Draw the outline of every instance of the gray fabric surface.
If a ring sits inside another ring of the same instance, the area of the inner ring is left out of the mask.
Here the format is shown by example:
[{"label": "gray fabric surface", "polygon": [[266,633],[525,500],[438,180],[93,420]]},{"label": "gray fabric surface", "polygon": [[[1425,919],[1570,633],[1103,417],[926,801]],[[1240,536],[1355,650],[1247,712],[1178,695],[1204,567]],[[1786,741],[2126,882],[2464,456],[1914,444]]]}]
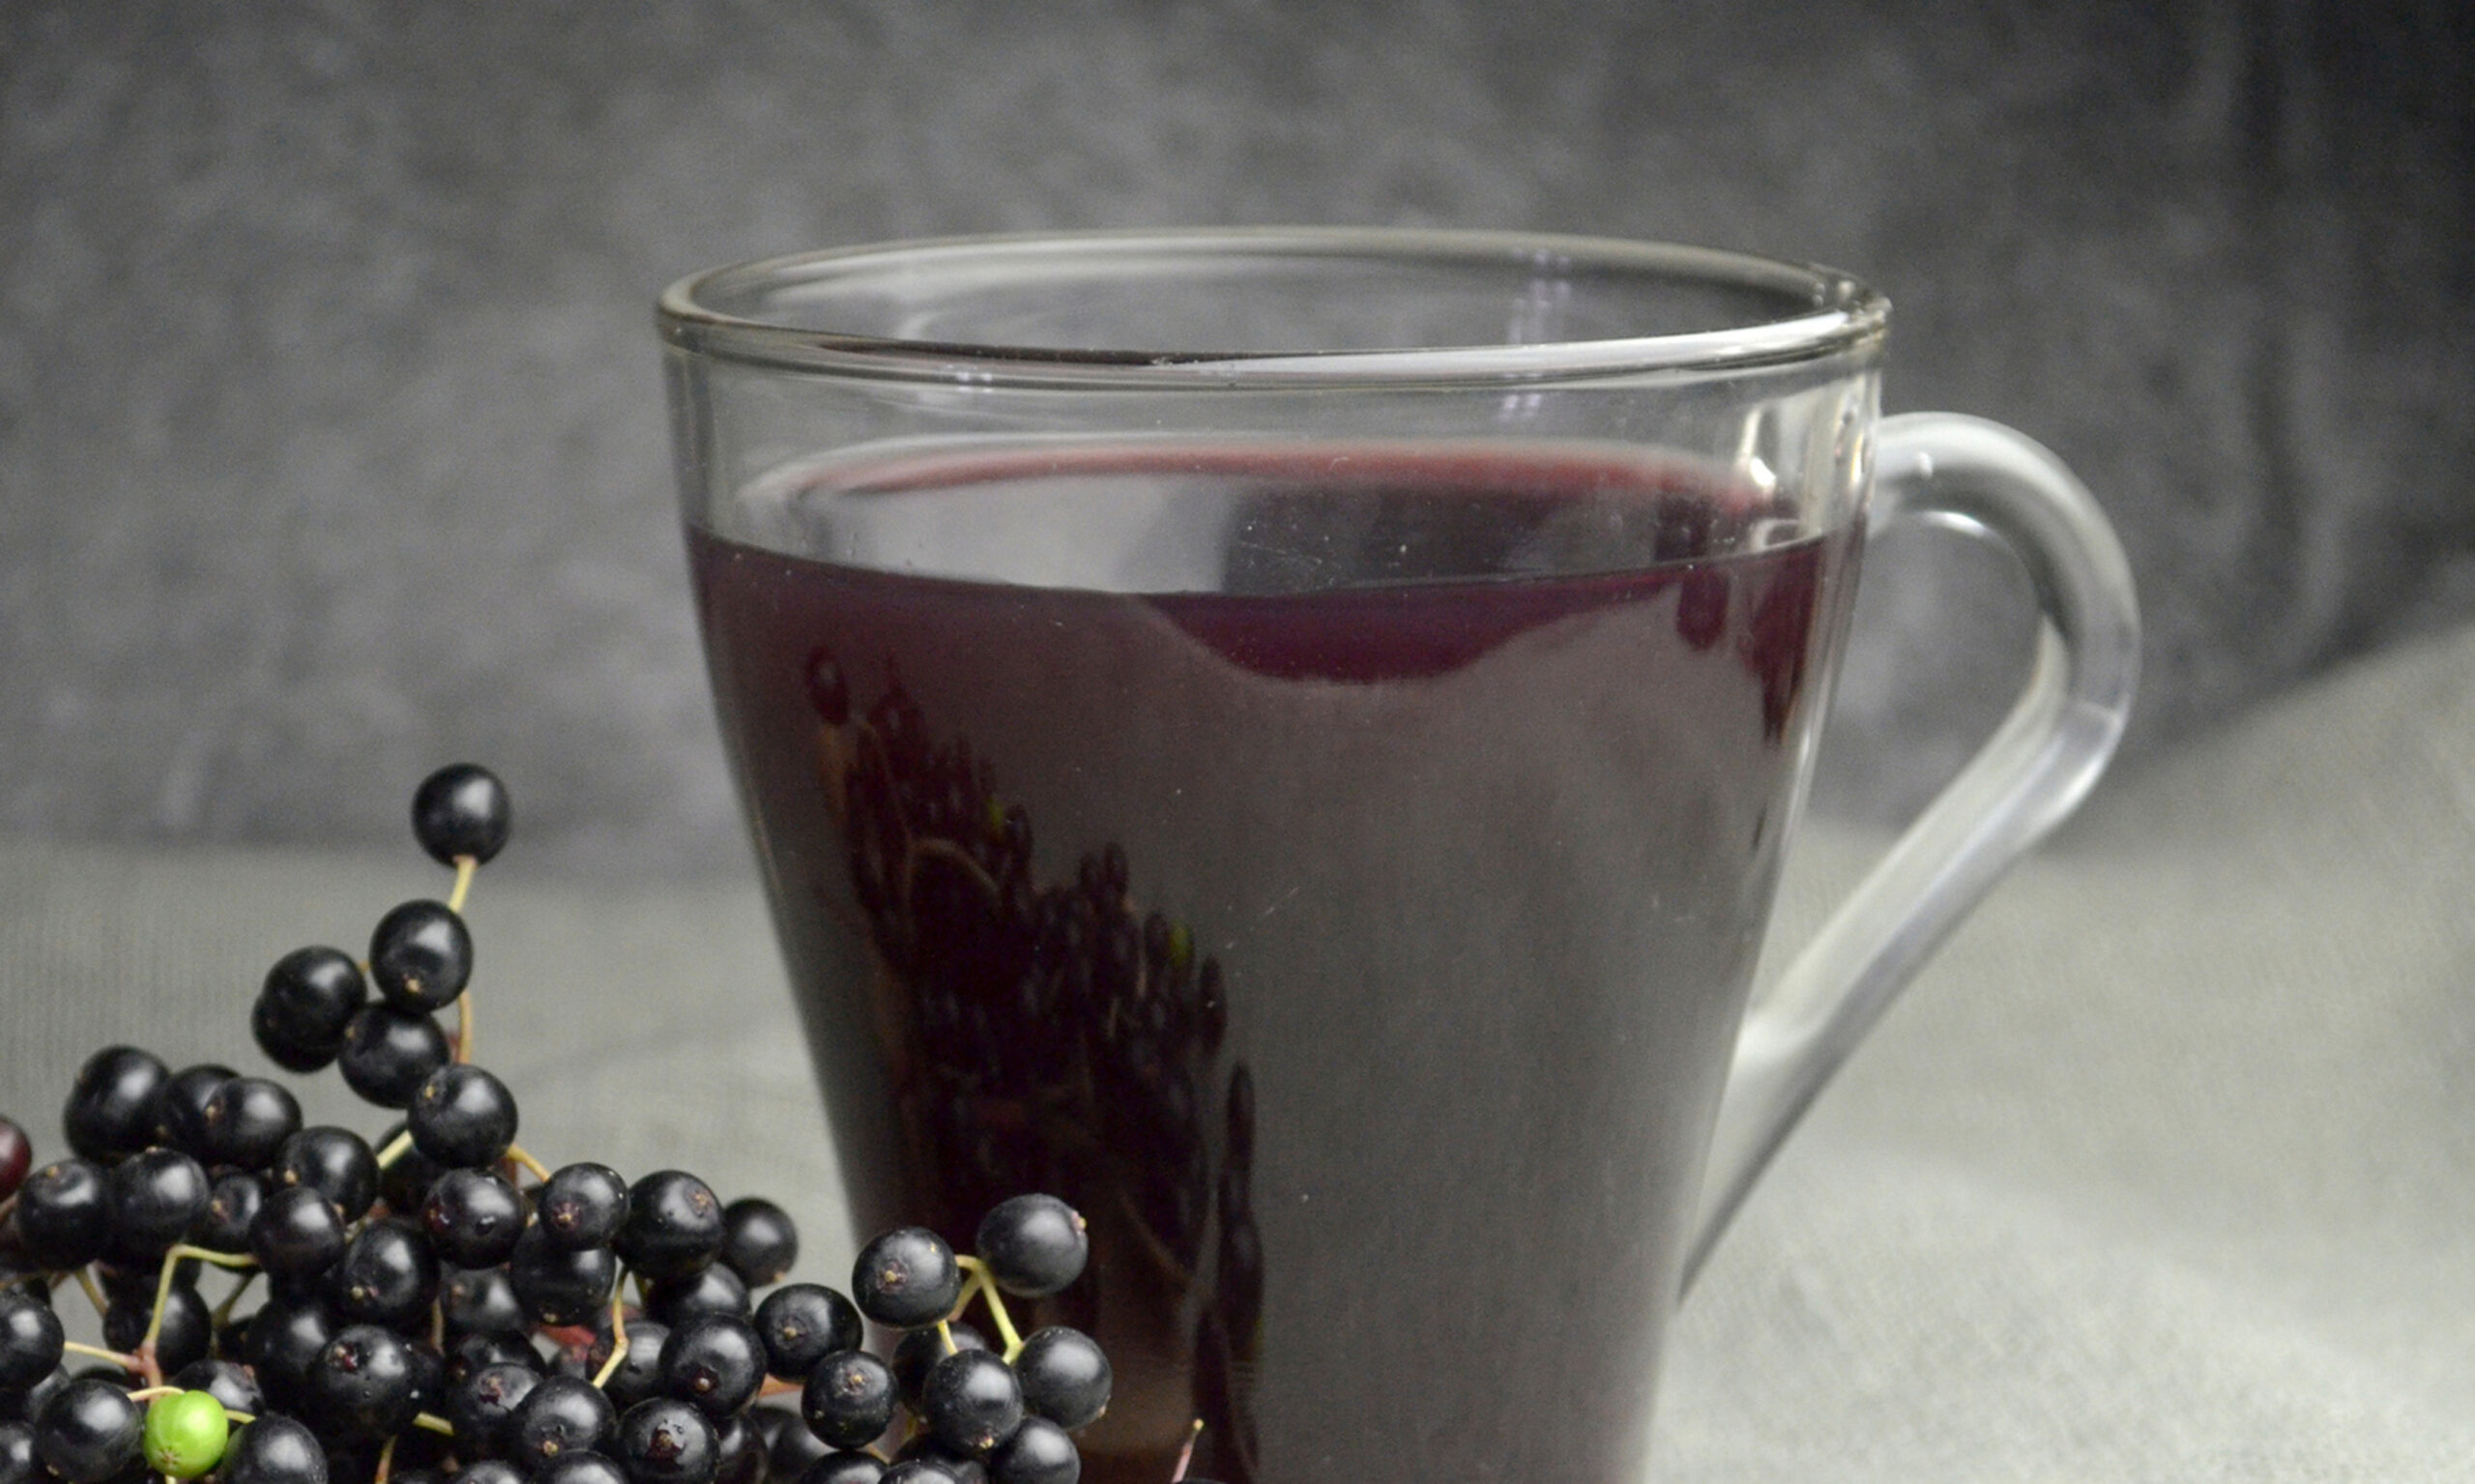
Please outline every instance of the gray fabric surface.
[{"label": "gray fabric surface", "polygon": [[[675,533],[649,303],[668,278],[715,262],[901,235],[1093,226],[1301,221],[1517,227],[1668,238],[1832,262],[1877,281],[1897,303],[1886,405],[1990,415],[2053,445],[2122,525],[2151,626],[2135,750],[2189,734],[2345,654],[2475,614],[2475,8],[2454,0],[2186,0],[2082,5],[1421,0],[1288,5],[1204,0],[550,4],[14,0],[0,7],[0,829],[62,838],[378,847],[394,836],[398,780],[450,756],[483,758],[515,783],[537,850],[609,874],[735,866],[739,849],[698,665]],[[1878,638],[1849,663],[1836,790],[1859,808],[1911,801],[2010,692],[1999,575],[1935,576],[1869,586]]]},{"label": "gray fabric surface", "polygon": [[[2087,814],[2000,887],[1887,1020],[1792,1142],[1689,1300],[1669,1359],[1656,1473],[1665,1481],[2122,1480],[2422,1481],[2464,1478],[2475,1456],[2475,630],[2462,630],[2336,677],[2102,789]],[[525,862],[521,842],[476,887],[481,1052],[524,1099],[523,1143],[548,1160],[600,1156],[630,1172],[668,1162],[703,1171],[728,1195],[761,1188],[787,1201],[810,1235],[802,1270],[830,1274],[849,1261],[818,1111],[752,886],[667,891],[585,886]],[[277,954],[306,940],[357,946],[384,907],[440,883],[409,844],[391,858],[224,852],[163,856],[17,843],[0,847],[0,1101],[58,1149],[54,1107],[79,1057],[109,1038],[256,1068],[243,1020],[256,978]],[[1879,842],[1820,828],[1798,853],[1782,916],[1786,937],[1805,929]],[[326,1077],[311,1111],[375,1123]]]}]

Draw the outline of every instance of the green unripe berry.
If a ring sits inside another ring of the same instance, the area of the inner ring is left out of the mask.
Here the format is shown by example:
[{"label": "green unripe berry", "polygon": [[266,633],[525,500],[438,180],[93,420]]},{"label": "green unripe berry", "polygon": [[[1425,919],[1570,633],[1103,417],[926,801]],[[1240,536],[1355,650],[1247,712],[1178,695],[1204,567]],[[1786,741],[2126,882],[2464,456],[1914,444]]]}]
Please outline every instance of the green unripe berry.
[{"label": "green unripe berry", "polygon": [[151,1469],[174,1479],[190,1479],[208,1473],[222,1461],[229,1436],[229,1420],[221,1402],[204,1390],[187,1390],[155,1399],[148,1409],[143,1431],[143,1453]]}]

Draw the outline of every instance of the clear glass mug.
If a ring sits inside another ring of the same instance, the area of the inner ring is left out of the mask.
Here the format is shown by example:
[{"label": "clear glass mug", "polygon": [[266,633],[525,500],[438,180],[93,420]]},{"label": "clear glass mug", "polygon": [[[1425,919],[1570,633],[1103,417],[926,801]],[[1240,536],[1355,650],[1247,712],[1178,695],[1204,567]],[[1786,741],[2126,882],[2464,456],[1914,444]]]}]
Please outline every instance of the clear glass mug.
[{"label": "clear glass mug", "polygon": [[[1092,1270],[1036,1317],[1094,1331],[1117,1366],[1116,1401],[1082,1440],[1087,1479],[1164,1484],[1199,1422],[1193,1473],[1227,1483],[1630,1479],[1644,1464],[1663,1330],[1684,1283],[1778,1141],[1891,995],[2005,866],[2075,806],[2114,747],[2135,682],[2138,620],[2126,563],[2089,495],[2053,456],[2016,432],[1953,415],[1878,418],[1885,301],[1840,273],[1687,247],[1498,234],[1273,229],[953,241],[829,251],[704,273],[671,287],[660,307],[687,542],[718,709],[860,1226],[922,1221],[966,1243],[988,1205],[1028,1188],[1063,1195],[1092,1223]],[[2031,673],[2010,718],[1750,1014],[1746,1003],[1781,858],[1800,808],[1866,536],[1910,521],[1985,533],[2020,557],[2043,619]]]}]

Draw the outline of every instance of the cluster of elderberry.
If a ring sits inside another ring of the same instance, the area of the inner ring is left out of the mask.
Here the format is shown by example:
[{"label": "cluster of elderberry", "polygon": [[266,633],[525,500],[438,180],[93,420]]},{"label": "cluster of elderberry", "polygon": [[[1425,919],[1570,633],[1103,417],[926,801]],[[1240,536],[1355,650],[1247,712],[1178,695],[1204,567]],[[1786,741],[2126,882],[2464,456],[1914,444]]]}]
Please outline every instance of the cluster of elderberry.
[{"label": "cluster of elderberry", "polygon": [[[863,707],[830,650],[807,655],[807,695],[820,723],[819,766],[884,989],[895,992],[886,1022],[910,1042],[892,1079],[924,1197],[946,1204],[927,1218],[949,1230],[1022,1183],[1070,1190],[1105,1213],[1105,1231],[1131,1261],[1114,1265],[1107,1281],[1127,1285],[1115,1313],[1194,1313],[1192,1410],[1205,1421],[1215,1468],[1241,1484],[1252,1475],[1252,1433],[1242,1381],[1256,1355],[1263,1285],[1261,1247],[1249,1198],[1255,1108],[1247,1067],[1222,1054],[1231,1015],[1227,975],[1185,922],[1137,901],[1127,853],[1115,841],[1082,854],[1070,877],[1043,882],[1034,873],[1033,822],[1023,804],[1005,800],[966,736],[940,740],[897,674]],[[1102,1310],[1095,1288],[1063,1313],[1095,1325]]]},{"label": "cluster of elderberry", "polygon": [[[882,1477],[902,1484],[1073,1484],[1081,1463],[1068,1436],[1106,1407],[1111,1371],[1092,1340],[1062,1326],[1017,1336],[998,1292],[1049,1295],[1075,1279],[1087,1251],[1081,1216],[1049,1196],[1016,1197],[988,1213],[975,1258],[915,1227],[879,1237],[854,1271],[854,1299],[817,1283],[785,1283],[799,1241],[789,1215],[759,1197],[723,1204],[705,1180],[674,1169],[628,1180],[596,1162],[547,1169],[515,1143],[519,1111],[506,1085],[471,1061],[473,944],[460,910],[476,871],[509,836],[509,796],[489,771],[460,764],[424,780],[412,807],[416,837],[456,879],[449,901],[409,901],[381,918],[364,961],[326,946],[287,953],[268,974],[249,1019],[257,1044],[280,1066],[302,1073],[335,1064],[356,1093],[403,1119],[374,1143],[344,1127],[304,1125],[298,1099],[278,1081],[207,1063],[180,1070],[129,1046],[101,1050],[78,1072],[62,1113],[71,1155],[36,1168],[24,1129],[0,1118],[0,1484],[131,1484],[210,1476],[225,1484],[854,1484]],[[101,1312],[102,1346],[71,1341],[53,1299],[81,1289]],[[865,1352],[861,1314],[909,1333],[888,1364]],[[980,1296],[1005,1343],[994,1352],[958,1316]],[[200,1285],[208,1267],[228,1272],[231,1291],[211,1303]],[[244,1315],[240,1303],[263,1278],[264,1298]],[[797,1392],[798,1411],[756,1403]]]}]

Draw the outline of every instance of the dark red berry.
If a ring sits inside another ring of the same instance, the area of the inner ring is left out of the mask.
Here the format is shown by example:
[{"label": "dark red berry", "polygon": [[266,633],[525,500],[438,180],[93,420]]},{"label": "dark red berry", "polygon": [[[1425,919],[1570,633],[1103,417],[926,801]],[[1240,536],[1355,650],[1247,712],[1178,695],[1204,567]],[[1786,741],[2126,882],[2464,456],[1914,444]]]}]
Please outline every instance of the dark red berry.
[{"label": "dark red berry", "polygon": [[30,1170],[33,1151],[31,1142],[21,1127],[11,1120],[0,1118],[0,1202],[15,1194]]}]

